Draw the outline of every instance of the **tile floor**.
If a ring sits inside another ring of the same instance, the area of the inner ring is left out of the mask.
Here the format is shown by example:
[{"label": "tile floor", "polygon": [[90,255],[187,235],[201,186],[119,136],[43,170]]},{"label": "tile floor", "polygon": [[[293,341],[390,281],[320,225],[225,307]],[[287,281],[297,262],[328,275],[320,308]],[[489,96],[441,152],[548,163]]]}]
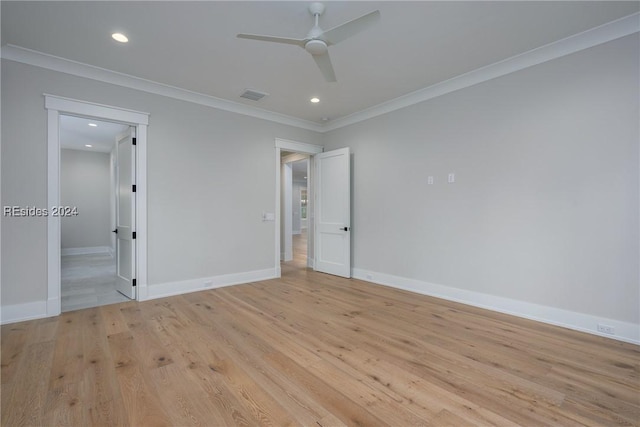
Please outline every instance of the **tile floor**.
[{"label": "tile floor", "polygon": [[86,254],[84,255],[71,255],[63,256],[61,264],[62,270],[61,278],[62,312],[128,301],[130,300],[115,289],[115,258],[108,254]]}]

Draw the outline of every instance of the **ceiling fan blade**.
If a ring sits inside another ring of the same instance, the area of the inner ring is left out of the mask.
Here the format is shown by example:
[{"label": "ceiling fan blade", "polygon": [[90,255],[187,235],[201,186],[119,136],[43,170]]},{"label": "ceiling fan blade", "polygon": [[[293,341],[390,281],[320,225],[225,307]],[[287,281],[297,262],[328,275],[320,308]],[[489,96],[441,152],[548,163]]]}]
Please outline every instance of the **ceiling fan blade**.
[{"label": "ceiling fan blade", "polygon": [[366,29],[380,19],[380,12],[377,10],[335,27],[324,32],[323,39],[329,44],[335,44],[352,36]]},{"label": "ceiling fan blade", "polygon": [[237,37],[240,38],[279,43],[284,44],[290,44],[299,46],[304,48],[305,44],[305,39],[297,39],[280,37],[259,35],[249,34],[238,34]]},{"label": "ceiling fan blade", "polygon": [[312,55],[315,61],[327,82],[337,82],[334,70],[328,53],[320,55]]}]

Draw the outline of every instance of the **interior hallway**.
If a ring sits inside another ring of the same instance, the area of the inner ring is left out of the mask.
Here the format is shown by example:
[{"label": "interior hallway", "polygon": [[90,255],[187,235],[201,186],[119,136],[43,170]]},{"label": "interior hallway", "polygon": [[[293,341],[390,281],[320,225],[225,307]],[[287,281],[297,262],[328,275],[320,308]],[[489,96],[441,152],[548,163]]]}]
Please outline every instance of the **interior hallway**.
[{"label": "interior hallway", "polygon": [[281,262],[281,273],[283,278],[289,276],[295,277],[301,275],[306,275],[307,270],[312,271],[307,268],[307,251],[308,237],[307,228],[301,230],[301,234],[294,234],[292,243],[293,255],[292,261],[285,262]]}]

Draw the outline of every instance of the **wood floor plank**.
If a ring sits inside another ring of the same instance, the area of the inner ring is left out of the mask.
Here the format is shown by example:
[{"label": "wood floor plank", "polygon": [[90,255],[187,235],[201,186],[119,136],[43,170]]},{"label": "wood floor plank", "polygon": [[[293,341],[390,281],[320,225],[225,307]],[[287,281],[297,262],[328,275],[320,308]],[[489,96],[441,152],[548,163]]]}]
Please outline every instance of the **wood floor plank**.
[{"label": "wood floor plank", "polygon": [[304,425],[311,425],[326,414],[326,410],[307,397],[303,390],[289,380],[285,375],[265,364],[265,356],[276,351],[273,347],[257,336],[243,325],[236,324],[218,316],[215,312],[207,311],[214,321],[214,325],[209,331],[226,344],[223,351],[229,355],[229,360],[233,360],[238,367],[244,370],[254,383],[268,394],[268,399],[278,403],[270,412],[277,411],[281,409],[290,417],[292,422]]},{"label": "wood floor plank", "polygon": [[47,394],[46,404],[43,419],[47,425],[64,426],[80,426],[88,424],[85,418],[85,412],[83,408],[83,398],[80,392],[80,383],[66,383],[50,389]]},{"label": "wood floor plank", "polygon": [[115,369],[115,375],[118,381],[129,423],[133,425],[140,425],[169,426],[173,425],[171,418],[167,415],[161,402],[158,398],[157,390],[148,379],[151,373],[144,370],[145,364],[138,356],[141,352],[131,333],[127,331],[109,336],[108,339]]},{"label": "wood floor plank", "polygon": [[82,311],[64,313],[60,316],[55,343],[51,372],[49,378],[49,388],[44,415],[44,419],[51,420],[53,425],[84,425],[84,414],[80,392],[83,378],[84,360],[84,349],[82,340],[78,339],[82,334]]},{"label": "wood floor plank", "polygon": [[106,328],[102,321],[99,309],[93,308],[79,311],[82,325],[81,340],[83,347],[83,361],[82,378],[80,386],[80,393],[82,397],[81,405],[83,409],[83,418],[88,425],[106,426],[111,425],[127,425],[127,417],[118,381],[113,368],[113,363],[107,339]]},{"label": "wood floor plank", "polygon": [[100,307],[100,311],[104,322],[107,335],[111,335],[127,331],[128,329],[127,323],[125,318],[122,313],[121,309],[128,306],[123,304],[112,304],[110,305],[105,305]]},{"label": "wood floor plank", "polygon": [[48,388],[48,379],[51,368],[53,349],[55,344],[53,340],[31,344],[26,348],[16,374],[15,386],[11,388],[11,394],[6,407],[2,407],[2,426],[21,426],[44,425],[45,421],[44,417]]},{"label": "wood floor plank", "polygon": [[157,329],[162,340],[172,343],[179,350],[179,354],[174,353],[174,357],[180,366],[182,374],[189,378],[189,383],[196,383],[200,388],[202,393],[207,395],[209,399],[213,404],[209,406],[215,418],[221,418],[221,425],[247,426],[256,424],[246,407],[241,404],[242,398],[238,398],[228,387],[227,382],[220,378],[221,374],[215,367],[223,365],[220,359],[215,353],[211,353],[198,324],[193,322],[189,318],[190,310],[187,304],[182,301],[178,300],[176,304],[159,303],[154,305],[152,321],[158,325]]},{"label": "wood floor plank", "polygon": [[65,313],[61,316],[1,326],[1,422],[3,426],[37,425],[106,426],[191,425],[256,426],[260,425],[359,426],[405,425],[446,426],[485,425],[640,426],[640,346],[607,339],[392,288],[316,273],[295,262],[282,265],[283,278],[141,302],[130,302]]},{"label": "wood floor plank", "polygon": [[1,362],[0,381],[3,384],[10,382],[13,378],[17,368],[18,363],[21,359],[21,355],[26,346],[28,337],[36,322],[21,322],[11,325],[3,325],[1,329],[2,345],[2,351],[0,355]]}]

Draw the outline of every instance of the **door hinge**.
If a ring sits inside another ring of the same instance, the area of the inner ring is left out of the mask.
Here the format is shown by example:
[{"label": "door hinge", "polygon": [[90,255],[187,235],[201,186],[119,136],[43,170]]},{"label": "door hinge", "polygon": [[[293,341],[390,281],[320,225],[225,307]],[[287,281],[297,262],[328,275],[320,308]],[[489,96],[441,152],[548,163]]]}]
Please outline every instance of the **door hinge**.
[{"label": "door hinge", "polygon": [[132,279],[132,286],[135,287],[136,287],[136,279],[134,279],[136,278]]},{"label": "door hinge", "polygon": [[132,185],[132,192],[136,192],[136,185],[134,185],[136,184]]},{"label": "door hinge", "polygon": [[132,145],[136,145],[136,142],[137,140],[134,136],[132,139]]},{"label": "door hinge", "polygon": [[132,239],[136,239],[136,232],[132,232]]}]

